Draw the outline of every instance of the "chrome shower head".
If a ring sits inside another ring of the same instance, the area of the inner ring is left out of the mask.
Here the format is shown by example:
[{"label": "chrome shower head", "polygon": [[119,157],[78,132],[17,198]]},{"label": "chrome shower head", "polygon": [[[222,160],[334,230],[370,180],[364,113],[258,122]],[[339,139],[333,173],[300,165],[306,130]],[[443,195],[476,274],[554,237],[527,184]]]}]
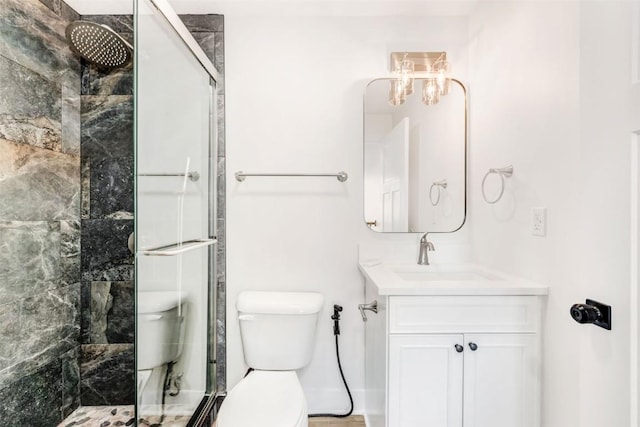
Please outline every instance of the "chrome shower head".
[{"label": "chrome shower head", "polygon": [[72,51],[91,62],[104,67],[115,68],[126,65],[132,59],[133,47],[117,33],[108,26],[86,21],[76,21],[69,24],[66,29],[66,37]]}]

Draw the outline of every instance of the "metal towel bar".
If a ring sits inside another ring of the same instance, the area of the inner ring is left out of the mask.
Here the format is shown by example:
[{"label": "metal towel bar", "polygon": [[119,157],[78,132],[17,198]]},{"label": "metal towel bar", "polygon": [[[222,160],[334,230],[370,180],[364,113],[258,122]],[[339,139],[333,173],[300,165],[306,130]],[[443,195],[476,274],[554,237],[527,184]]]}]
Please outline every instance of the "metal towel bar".
[{"label": "metal towel bar", "polygon": [[[144,173],[146,174],[138,174],[138,176],[157,177],[184,177],[185,175],[184,173],[168,173],[148,174]],[[188,172],[186,175],[189,179],[194,182],[199,180],[200,176],[199,172],[194,171],[192,172]]]},{"label": "metal towel bar", "polygon": [[174,256],[193,250],[218,243],[216,238],[212,238],[210,239],[196,239],[183,242],[150,249],[141,250],[140,254],[148,256]]},{"label": "metal towel bar", "polygon": [[261,177],[336,177],[338,181],[343,182],[347,181],[348,177],[347,173],[343,171],[336,173],[245,173],[241,171],[237,171],[235,174],[236,181],[243,182],[245,178],[251,176],[256,177],[260,176]]}]

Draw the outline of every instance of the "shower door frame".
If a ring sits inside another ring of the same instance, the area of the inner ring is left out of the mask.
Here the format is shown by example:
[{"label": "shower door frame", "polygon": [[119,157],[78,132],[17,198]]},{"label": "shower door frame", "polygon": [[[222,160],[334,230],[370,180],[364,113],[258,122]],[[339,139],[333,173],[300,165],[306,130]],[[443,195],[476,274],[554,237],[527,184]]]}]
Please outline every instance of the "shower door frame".
[{"label": "shower door frame", "polygon": [[[175,12],[167,0],[134,0],[134,19],[137,19],[137,1],[146,1],[155,8],[183,42],[186,47],[202,67],[209,77],[209,145],[208,168],[209,179],[208,204],[208,238],[217,239],[217,211],[218,207],[217,176],[218,135],[217,120],[218,113],[216,99],[218,92],[220,76],[218,71]],[[221,373],[217,366],[217,361],[225,359],[224,348],[219,348],[216,344],[217,330],[216,326],[217,288],[217,244],[208,247],[207,262],[208,266],[207,283],[207,322],[206,387],[204,396],[192,415],[186,427],[197,427],[204,426],[207,421],[211,420],[225,393],[225,380],[215,375]],[[136,414],[138,396],[136,390]],[[136,24],[133,32],[137,32]]]}]

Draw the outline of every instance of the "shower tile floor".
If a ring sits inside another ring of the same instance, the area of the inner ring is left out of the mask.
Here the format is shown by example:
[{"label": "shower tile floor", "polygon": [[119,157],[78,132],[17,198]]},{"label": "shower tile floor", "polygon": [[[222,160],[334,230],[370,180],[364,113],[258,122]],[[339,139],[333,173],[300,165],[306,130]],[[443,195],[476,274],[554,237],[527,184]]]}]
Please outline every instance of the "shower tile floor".
[{"label": "shower tile floor", "polygon": [[[106,427],[135,426],[134,406],[85,406],[77,409],[64,421],[57,426],[60,427],[74,427],[78,426],[87,427]],[[185,427],[189,420],[189,416],[166,415],[161,423],[160,416],[154,416],[141,419],[138,424],[139,427]]]},{"label": "shower tile floor", "polygon": [[57,427],[73,427],[78,426],[95,427],[118,426],[131,426],[135,424],[134,410],[134,406],[84,406],[77,409],[61,423]]},{"label": "shower tile floor", "polygon": [[190,420],[190,416],[184,416],[166,415],[161,423],[160,416],[155,416],[141,419],[137,427],[185,427]]}]

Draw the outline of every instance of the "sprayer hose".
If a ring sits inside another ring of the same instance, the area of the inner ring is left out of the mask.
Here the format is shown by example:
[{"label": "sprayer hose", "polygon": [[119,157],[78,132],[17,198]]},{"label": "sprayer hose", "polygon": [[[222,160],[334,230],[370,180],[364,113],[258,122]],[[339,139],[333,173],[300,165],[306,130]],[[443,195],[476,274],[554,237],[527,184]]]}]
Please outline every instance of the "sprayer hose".
[{"label": "sprayer hose", "polygon": [[336,333],[335,338],[336,355],[340,374],[347,393],[350,401],[350,408],[348,412],[344,414],[332,414],[328,413],[322,414],[310,414],[309,417],[325,417],[344,418],[349,416],[352,414],[354,407],[353,399],[342,369],[340,358],[339,351],[338,335]]}]

